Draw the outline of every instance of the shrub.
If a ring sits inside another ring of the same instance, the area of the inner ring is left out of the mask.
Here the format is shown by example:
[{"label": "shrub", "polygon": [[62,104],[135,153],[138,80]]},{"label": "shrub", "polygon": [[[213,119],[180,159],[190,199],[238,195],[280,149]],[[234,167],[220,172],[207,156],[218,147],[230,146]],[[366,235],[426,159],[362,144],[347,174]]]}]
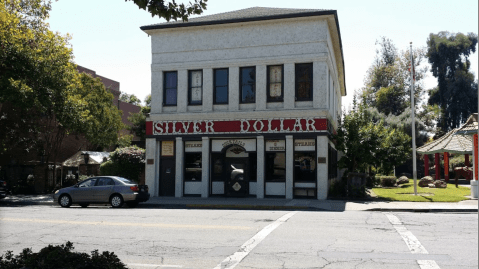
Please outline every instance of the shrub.
[{"label": "shrub", "polygon": [[86,268],[97,269],[103,268],[120,269],[127,268],[113,252],[104,251],[100,254],[97,249],[91,252],[91,256],[85,253],[72,252],[74,248],[72,243],[68,241],[65,245],[56,245],[58,246],[49,245],[41,250],[37,253],[33,253],[31,249],[27,248],[22,251],[19,255],[14,256],[11,251],[7,251],[5,255],[0,256],[0,268],[9,269],[32,268],[65,268],[88,269]]},{"label": "shrub", "polygon": [[331,197],[337,197],[335,198],[342,197],[346,197],[347,195],[347,182],[345,178],[344,177],[339,180],[333,180],[329,188],[329,193],[327,194]]},{"label": "shrub", "polygon": [[112,175],[124,177],[139,182],[139,177],[144,168],[145,160],[145,150],[136,146],[132,146],[124,148],[119,148],[110,154],[111,161],[107,162],[100,166],[100,170],[102,175]]},{"label": "shrub", "polygon": [[380,178],[380,182],[382,187],[392,187],[396,186],[397,182],[397,178],[394,176],[381,176]]},{"label": "shrub", "polygon": [[100,169],[101,175],[118,175],[119,168],[117,163],[113,162],[112,160],[108,160],[100,165]]},{"label": "shrub", "polygon": [[380,177],[373,174],[371,174],[366,177],[366,185],[368,188],[372,188],[376,186],[380,185]]}]

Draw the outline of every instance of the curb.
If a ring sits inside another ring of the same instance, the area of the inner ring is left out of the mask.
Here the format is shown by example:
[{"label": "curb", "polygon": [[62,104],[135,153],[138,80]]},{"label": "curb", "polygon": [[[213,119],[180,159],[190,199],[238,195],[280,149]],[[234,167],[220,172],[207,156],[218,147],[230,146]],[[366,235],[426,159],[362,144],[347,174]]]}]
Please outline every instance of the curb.
[{"label": "curb", "polygon": [[372,209],[363,210],[361,211],[366,211],[387,212],[404,212],[423,213],[478,213],[478,209],[404,209],[406,208],[401,209],[397,209],[379,208],[374,208]]}]

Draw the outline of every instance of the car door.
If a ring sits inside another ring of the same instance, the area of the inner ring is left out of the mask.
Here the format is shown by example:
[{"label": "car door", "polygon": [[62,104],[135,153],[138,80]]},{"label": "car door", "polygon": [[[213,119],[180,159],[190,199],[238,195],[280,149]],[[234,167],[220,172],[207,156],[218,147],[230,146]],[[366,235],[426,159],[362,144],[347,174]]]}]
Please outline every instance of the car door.
[{"label": "car door", "polygon": [[94,196],[95,202],[103,202],[107,203],[109,202],[109,198],[112,192],[115,185],[115,183],[113,179],[108,177],[100,177],[94,187]]},{"label": "car door", "polygon": [[91,178],[81,182],[76,186],[74,188],[70,193],[73,201],[74,203],[87,202],[93,202],[94,200],[94,191],[93,186],[95,186],[97,179],[98,178]]}]

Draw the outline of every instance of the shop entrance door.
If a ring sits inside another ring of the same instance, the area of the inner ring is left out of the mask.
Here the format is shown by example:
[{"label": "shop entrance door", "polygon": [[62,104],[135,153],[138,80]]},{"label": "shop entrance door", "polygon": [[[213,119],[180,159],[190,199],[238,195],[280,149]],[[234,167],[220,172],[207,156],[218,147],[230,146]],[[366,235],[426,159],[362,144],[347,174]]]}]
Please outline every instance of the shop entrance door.
[{"label": "shop entrance door", "polygon": [[226,174],[225,191],[226,196],[235,197],[246,197],[249,193],[249,165],[248,158],[226,158],[224,170]]},{"label": "shop entrance door", "polygon": [[169,159],[161,159],[160,164],[160,182],[159,187],[160,185],[159,195],[162,196],[174,196],[175,194],[175,169],[176,171],[175,162],[176,164],[175,159],[171,158],[167,158]]}]

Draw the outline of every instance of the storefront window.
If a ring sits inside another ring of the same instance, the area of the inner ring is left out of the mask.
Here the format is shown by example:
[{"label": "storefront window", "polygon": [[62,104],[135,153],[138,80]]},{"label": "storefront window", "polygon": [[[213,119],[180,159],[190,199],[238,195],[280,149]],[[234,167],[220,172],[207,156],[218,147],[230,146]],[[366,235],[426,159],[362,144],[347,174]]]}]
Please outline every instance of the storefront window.
[{"label": "storefront window", "polygon": [[249,166],[250,166],[249,170],[250,174],[249,181],[252,182],[256,182],[257,180],[257,154],[255,153],[249,153]]},{"label": "storefront window", "polygon": [[215,181],[224,181],[223,177],[223,173],[224,157],[222,154],[214,153],[212,155],[212,180]]},{"label": "storefront window", "polygon": [[185,175],[184,177],[185,181],[201,181],[202,179],[202,153],[185,153]]},{"label": "storefront window", "polygon": [[315,152],[296,152],[294,155],[294,176],[295,182],[316,182],[316,171]]},{"label": "storefront window", "polygon": [[285,153],[283,152],[273,152],[269,153],[266,153],[266,169],[265,173],[267,182],[284,182],[286,177],[286,162]]}]

